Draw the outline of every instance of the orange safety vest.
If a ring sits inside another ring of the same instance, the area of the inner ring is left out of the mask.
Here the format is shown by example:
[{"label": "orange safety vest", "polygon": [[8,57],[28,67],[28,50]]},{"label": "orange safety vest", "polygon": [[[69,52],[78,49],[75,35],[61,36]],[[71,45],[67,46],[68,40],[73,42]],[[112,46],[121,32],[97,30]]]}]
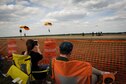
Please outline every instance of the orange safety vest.
[{"label": "orange safety vest", "polygon": [[55,84],[89,84],[91,83],[92,67],[90,63],[76,60],[64,62],[65,61],[55,60],[57,59],[52,59],[52,79],[56,80],[55,81]]}]

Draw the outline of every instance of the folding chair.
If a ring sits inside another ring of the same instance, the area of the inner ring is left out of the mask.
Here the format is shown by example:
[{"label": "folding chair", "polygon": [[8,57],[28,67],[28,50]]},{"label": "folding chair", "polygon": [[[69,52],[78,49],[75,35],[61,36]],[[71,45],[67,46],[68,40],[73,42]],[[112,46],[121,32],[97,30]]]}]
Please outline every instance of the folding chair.
[{"label": "folding chair", "polygon": [[32,57],[18,54],[12,54],[13,64],[10,68],[7,73],[7,75],[11,76],[14,80],[14,81],[18,81],[19,82],[20,80],[21,84],[28,84],[30,82],[31,78],[30,79],[31,75],[31,58]]},{"label": "folding chair", "polygon": [[[46,72],[49,70],[37,71],[32,71],[31,68],[32,64],[31,61],[31,57],[28,55],[13,54],[12,53],[13,60],[13,64],[14,64],[10,69],[8,72],[8,73],[14,80],[17,76],[17,79],[19,75],[19,77],[22,81],[22,83],[20,84],[24,84],[29,83],[32,81],[38,81],[36,80],[35,79],[32,75],[34,73],[41,73]],[[16,71],[17,74],[16,77],[12,72],[16,72],[14,71],[16,70],[21,73],[17,73]],[[22,76],[20,78],[20,75],[24,75]]]},{"label": "folding chair", "polygon": [[6,74],[1,71],[0,72],[0,76],[1,80],[0,78],[0,84],[26,84],[28,82],[29,76],[21,70],[14,65],[11,65],[9,69]]},{"label": "folding chair", "polygon": [[16,54],[12,54],[13,60],[14,65],[25,73],[29,75],[31,74],[31,57],[27,55],[28,56],[24,55]]},{"label": "folding chair", "polygon": [[114,84],[115,82],[115,76],[117,73],[117,71],[113,72],[115,73],[105,73],[100,77],[98,82],[96,83],[99,84]]},{"label": "folding chair", "polygon": [[7,76],[11,76],[11,78],[15,79],[11,81],[14,83],[16,83],[16,82],[20,84],[27,84],[28,82],[29,76],[18,68],[14,65],[12,65],[8,71],[7,74]]},{"label": "folding chair", "polygon": [[71,61],[65,62],[59,60],[53,59],[52,62],[52,79],[54,80],[55,84],[90,84],[92,72],[92,67],[89,63],[75,60]]}]

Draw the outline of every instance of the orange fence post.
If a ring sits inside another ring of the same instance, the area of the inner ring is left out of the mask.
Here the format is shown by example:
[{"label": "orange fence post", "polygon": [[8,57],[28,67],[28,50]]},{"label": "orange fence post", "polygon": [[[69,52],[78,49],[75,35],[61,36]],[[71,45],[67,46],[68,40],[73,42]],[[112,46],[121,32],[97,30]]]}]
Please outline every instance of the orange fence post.
[{"label": "orange fence post", "polygon": [[48,64],[50,60],[51,59],[57,56],[56,42],[54,39],[46,39],[44,42],[44,52],[43,53],[45,58],[43,63]]},{"label": "orange fence post", "polygon": [[7,43],[8,51],[8,57],[9,59],[12,55],[12,53],[16,53],[17,52],[17,48],[16,41],[14,39],[11,39],[7,40],[8,45]]}]

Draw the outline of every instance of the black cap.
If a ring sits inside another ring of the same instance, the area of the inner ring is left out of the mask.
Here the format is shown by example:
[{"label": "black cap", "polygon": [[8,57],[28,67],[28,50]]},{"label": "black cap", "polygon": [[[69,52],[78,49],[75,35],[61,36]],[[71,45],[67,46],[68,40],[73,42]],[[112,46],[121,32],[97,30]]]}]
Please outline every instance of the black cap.
[{"label": "black cap", "polygon": [[63,42],[61,43],[59,49],[60,47],[60,53],[63,54],[68,54],[72,51],[73,47],[73,44],[70,42]]}]

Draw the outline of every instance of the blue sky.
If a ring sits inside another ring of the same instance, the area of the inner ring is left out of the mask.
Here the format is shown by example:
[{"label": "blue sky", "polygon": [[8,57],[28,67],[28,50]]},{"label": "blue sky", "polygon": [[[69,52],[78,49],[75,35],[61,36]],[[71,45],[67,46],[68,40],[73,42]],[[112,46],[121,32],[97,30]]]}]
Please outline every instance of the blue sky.
[{"label": "blue sky", "polygon": [[[25,33],[28,35],[41,35],[60,34],[79,33],[86,32],[84,33],[95,32],[100,32],[98,31],[107,32],[126,32],[126,0],[0,0],[0,37],[15,36],[20,36],[19,29],[20,29],[19,26],[24,25],[28,26],[31,29],[28,31],[23,30],[23,34]],[[47,21],[52,22],[53,26],[49,27],[42,25]],[[50,30],[50,32],[48,32],[48,27]]]}]

